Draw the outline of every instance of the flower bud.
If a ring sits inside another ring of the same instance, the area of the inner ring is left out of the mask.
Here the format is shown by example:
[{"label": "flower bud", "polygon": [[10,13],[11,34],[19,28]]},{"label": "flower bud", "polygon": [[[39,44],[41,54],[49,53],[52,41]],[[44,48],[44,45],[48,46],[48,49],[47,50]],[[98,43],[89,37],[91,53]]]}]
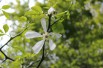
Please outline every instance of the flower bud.
[{"label": "flower bud", "polygon": [[52,6],[48,11],[49,16],[50,14],[54,14],[55,12],[55,10]]}]

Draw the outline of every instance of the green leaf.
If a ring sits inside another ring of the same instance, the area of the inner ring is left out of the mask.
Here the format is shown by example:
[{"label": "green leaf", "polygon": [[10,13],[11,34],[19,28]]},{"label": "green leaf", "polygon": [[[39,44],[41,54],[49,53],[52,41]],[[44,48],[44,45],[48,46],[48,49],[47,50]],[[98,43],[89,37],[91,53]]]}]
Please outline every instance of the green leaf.
[{"label": "green leaf", "polygon": [[31,15],[40,16],[42,14],[43,14],[42,8],[39,6],[33,6],[30,11],[25,12],[25,15],[30,17]]},{"label": "green leaf", "polygon": [[[52,28],[54,32],[60,33],[64,33],[65,32],[63,24],[62,25],[63,20],[64,19],[60,20],[56,23],[54,24]],[[57,29],[57,27],[58,27],[58,28]]]},{"label": "green leaf", "polygon": [[0,33],[4,33],[3,32],[0,28]]},{"label": "green leaf", "polygon": [[42,13],[42,10],[40,6],[32,6],[34,7],[30,8],[38,13]]},{"label": "green leaf", "polygon": [[32,11],[28,11],[24,14],[27,15],[32,15],[37,14],[35,11],[31,10]]},{"label": "green leaf", "polygon": [[3,12],[3,13],[8,20],[10,18],[9,13],[6,12],[2,10]]},{"label": "green leaf", "polygon": [[70,14],[69,11],[66,11],[59,13],[55,16],[57,17],[59,17],[57,18],[64,16],[62,15],[67,15],[69,18]]},{"label": "green leaf", "polygon": [[4,34],[2,30],[0,28],[0,36],[3,36]]},{"label": "green leaf", "polygon": [[63,16],[66,12],[62,12],[60,13],[59,13],[55,16],[59,17]]},{"label": "green leaf", "polygon": [[25,16],[21,16],[19,19],[19,21],[23,22],[27,21],[27,18]]},{"label": "green leaf", "polygon": [[6,5],[2,6],[2,9],[9,9],[11,7],[9,5]]},{"label": "green leaf", "polygon": [[6,34],[7,31],[8,33],[9,27],[6,23],[4,26],[3,24],[3,28]]},{"label": "green leaf", "polygon": [[34,10],[29,10],[31,11],[28,11],[24,14],[28,16],[31,15],[39,15],[43,14],[39,12]]},{"label": "green leaf", "polygon": [[0,33],[0,36],[3,36],[5,34]]}]

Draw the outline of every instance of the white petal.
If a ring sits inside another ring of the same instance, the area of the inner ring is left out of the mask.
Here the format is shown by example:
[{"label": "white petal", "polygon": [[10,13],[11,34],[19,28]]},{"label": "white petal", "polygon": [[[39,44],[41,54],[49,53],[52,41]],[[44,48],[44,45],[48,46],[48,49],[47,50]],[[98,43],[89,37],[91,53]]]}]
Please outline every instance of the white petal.
[{"label": "white petal", "polygon": [[48,33],[53,37],[57,37],[55,38],[58,39],[62,36],[61,34],[50,32],[52,33]]},{"label": "white petal", "polygon": [[48,11],[48,14],[52,14],[55,10],[52,6]]},{"label": "white petal", "polygon": [[25,35],[26,37],[27,38],[32,38],[41,37],[43,36],[39,33],[34,31],[28,31],[28,33],[27,31]]},{"label": "white petal", "polygon": [[56,46],[56,45],[50,38],[49,40],[49,44],[50,50],[54,50]]},{"label": "white petal", "polygon": [[42,18],[41,20],[41,24],[43,28],[44,32],[47,32],[46,22],[45,18]]},{"label": "white petal", "polygon": [[33,49],[35,54],[40,53],[38,52],[42,49],[44,42],[44,40],[42,40],[38,42],[31,48]]},{"label": "white petal", "polygon": [[57,34],[56,32],[55,36],[56,34],[56,38],[60,38],[62,35],[61,34]]}]

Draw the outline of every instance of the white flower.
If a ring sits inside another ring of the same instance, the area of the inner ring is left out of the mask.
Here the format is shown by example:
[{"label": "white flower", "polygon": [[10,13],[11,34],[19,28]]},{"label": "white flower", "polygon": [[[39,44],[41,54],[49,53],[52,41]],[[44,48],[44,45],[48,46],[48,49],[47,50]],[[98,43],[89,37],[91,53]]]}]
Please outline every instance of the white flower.
[{"label": "white flower", "polygon": [[48,11],[49,16],[50,14],[54,14],[55,10],[52,6]]},{"label": "white flower", "polygon": [[43,28],[44,32],[44,34],[42,35],[39,33],[34,31],[30,31],[26,32],[25,36],[27,37],[25,38],[33,38],[42,37],[44,39],[40,41],[35,44],[32,48],[33,49],[35,54],[39,53],[39,52],[42,48],[45,41],[45,40],[49,40],[49,44],[50,50],[54,50],[56,46],[56,45],[49,37],[49,36],[53,36],[51,37],[56,36],[58,38],[62,37],[61,36],[61,34],[51,33],[49,33],[47,32],[46,21],[43,17],[41,20],[41,24]]}]

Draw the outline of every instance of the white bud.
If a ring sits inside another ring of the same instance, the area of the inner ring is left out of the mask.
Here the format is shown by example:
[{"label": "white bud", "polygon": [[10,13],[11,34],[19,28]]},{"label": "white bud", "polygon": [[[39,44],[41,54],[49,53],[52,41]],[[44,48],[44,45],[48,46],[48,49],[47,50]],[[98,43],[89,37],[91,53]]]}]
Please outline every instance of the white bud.
[{"label": "white bud", "polygon": [[55,11],[56,10],[52,7],[48,10],[48,14],[53,14]]}]

